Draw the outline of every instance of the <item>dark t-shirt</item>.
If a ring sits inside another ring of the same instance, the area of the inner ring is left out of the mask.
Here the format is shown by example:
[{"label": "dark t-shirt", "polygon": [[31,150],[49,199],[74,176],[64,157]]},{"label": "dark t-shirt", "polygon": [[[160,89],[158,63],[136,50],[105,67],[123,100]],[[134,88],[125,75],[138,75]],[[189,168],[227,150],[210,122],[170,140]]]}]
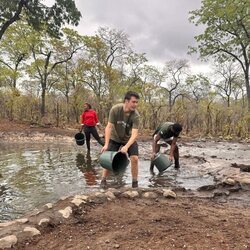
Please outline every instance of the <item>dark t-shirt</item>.
[{"label": "dark t-shirt", "polygon": [[181,132],[177,133],[172,132],[171,127],[172,127],[174,123],[170,122],[166,122],[159,125],[154,134],[155,136],[155,134],[159,134],[162,139],[168,139],[172,137],[178,137],[180,133]]},{"label": "dark t-shirt", "polygon": [[132,111],[128,114],[125,113],[123,109],[123,103],[115,105],[111,108],[109,115],[109,122],[112,123],[111,138],[113,140],[119,143],[127,143],[127,142],[131,136],[132,127],[133,128],[138,129],[139,125],[139,114],[137,110],[133,111]]}]

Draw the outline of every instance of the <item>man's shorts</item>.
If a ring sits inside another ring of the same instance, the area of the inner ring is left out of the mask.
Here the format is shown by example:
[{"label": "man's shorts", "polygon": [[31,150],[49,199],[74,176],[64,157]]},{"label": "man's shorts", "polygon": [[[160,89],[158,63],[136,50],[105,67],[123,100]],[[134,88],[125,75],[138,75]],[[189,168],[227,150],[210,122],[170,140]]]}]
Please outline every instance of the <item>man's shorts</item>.
[{"label": "man's shorts", "polygon": [[[126,144],[119,143],[110,139],[108,149],[106,150],[111,151],[119,151],[120,148]],[[138,149],[138,145],[136,141],[129,147],[128,151],[128,155],[130,156],[134,155],[138,156],[139,154]]]}]

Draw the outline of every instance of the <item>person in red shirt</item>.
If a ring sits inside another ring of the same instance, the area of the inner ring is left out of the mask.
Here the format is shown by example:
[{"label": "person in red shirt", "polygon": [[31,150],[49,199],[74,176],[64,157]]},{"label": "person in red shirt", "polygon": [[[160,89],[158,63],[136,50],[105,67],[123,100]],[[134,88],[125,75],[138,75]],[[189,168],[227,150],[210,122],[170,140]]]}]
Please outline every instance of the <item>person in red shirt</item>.
[{"label": "person in red shirt", "polygon": [[103,146],[104,144],[103,140],[100,137],[97,131],[96,126],[97,125],[99,125],[98,117],[96,111],[92,109],[91,110],[91,106],[89,103],[85,103],[84,106],[84,111],[81,116],[81,125],[80,132],[84,131],[86,140],[86,143],[88,151],[90,151],[90,142],[91,134],[96,139],[99,144]]}]

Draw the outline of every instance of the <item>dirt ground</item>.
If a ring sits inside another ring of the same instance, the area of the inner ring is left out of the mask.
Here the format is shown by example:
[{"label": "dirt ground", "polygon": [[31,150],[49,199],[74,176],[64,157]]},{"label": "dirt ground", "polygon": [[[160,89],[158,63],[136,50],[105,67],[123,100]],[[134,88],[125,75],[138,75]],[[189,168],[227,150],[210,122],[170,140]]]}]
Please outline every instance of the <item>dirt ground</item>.
[{"label": "dirt ground", "polygon": [[[222,203],[213,198],[183,197],[177,193],[177,199],[156,198],[152,199],[140,198],[131,199],[123,198],[118,198],[112,201],[108,201],[90,204],[84,204],[74,211],[71,219],[66,223],[58,225],[49,224],[48,226],[40,229],[42,234],[34,237],[29,242],[21,242],[14,246],[14,249],[28,249],[32,250],[39,249],[58,249],[62,250],[71,249],[182,249],[250,249],[250,210],[248,206],[241,204],[237,204],[228,202]],[[6,121],[1,121],[0,126],[0,132],[34,131],[51,134],[68,135],[72,135],[74,130],[70,130],[51,128],[32,128],[27,124],[11,124]]]},{"label": "dirt ground", "polygon": [[174,200],[165,199],[151,200],[141,199],[129,200],[125,198],[93,205],[86,205],[82,207],[74,213],[74,218],[69,223],[61,225],[55,228],[51,227],[46,229],[42,236],[36,236],[32,241],[17,245],[16,249],[28,249],[32,250],[37,249],[106,249],[213,249],[250,249],[250,234],[249,230],[250,220],[250,213],[249,208],[241,208],[226,204],[217,204],[211,200],[207,200],[195,198],[184,198],[178,197]]}]

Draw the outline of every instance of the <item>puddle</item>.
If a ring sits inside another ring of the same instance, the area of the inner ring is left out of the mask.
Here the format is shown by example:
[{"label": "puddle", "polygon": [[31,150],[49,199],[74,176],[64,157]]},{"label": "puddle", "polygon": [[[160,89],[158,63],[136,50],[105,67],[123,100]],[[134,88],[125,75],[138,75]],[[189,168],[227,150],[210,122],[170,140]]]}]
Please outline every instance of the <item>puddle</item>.
[{"label": "puddle", "polygon": [[[65,145],[59,144],[47,143],[20,144],[2,143],[0,147],[0,222],[17,218],[39,206],[51,202],[55,202],[62,197],[86,192],[99,190],[102,169],[98,162],[100,146],[93,143],[91,154],[87,154],[84,147],[80,147],[70,143]],[[223,144],[210,144],[206,147],[198,142],[184,146],[180,145],[180,151],[183,158],[181,160],[181,170],[176,170],[172,166],[166,170],[163,174],[159,175],[155,168],[156,175],[152,176],[149,171],[149,162],[151,146],[150,142],[139,143],[140,150],[139,173],[139,187],[182,187],[186,189],[195,190],[202,186],[210,185],[214,185],[214,178],[204,167],[210,159],[216,160],[225,154],[226,158],[224,162],[228,164],[228,158],[235,162],[239,156],[244,160],[241,163],[247,162],[250,158],[246,157],[248,145],[234,144],[225,144],[223,149]],[[111,174],[107,181],[109,187],[118,188],[131,185],[130,165],[122,174],[116,175]],[[231,148],[229,154],[227,148]],[[191,155],[185,158],[184,156]]]}]

